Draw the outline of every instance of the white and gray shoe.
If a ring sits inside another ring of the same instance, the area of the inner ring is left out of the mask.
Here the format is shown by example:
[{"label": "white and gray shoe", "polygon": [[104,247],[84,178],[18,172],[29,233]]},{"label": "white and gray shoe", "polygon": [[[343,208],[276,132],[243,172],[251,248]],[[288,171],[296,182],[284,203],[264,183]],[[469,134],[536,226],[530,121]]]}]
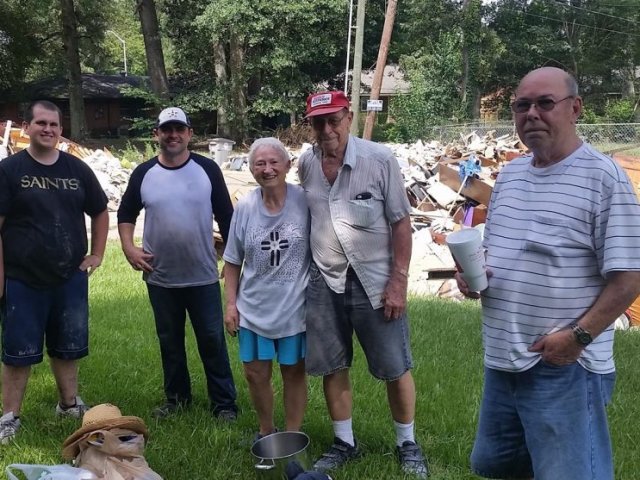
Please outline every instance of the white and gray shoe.
[{"label": "white and gray shoe", "polygon": [[8,412],[0,418],[0,444],[5,445],[9,444],[15,437],[16,434],[20,428],[21,424],[20,419],[14,416],[13,412]]},{"label": "white and gray shoe", "polygon": [[61,406],[59,402],[56,406],[55,412],[57,417],[66,417],[71,418],[82,419],[85,412],[91,408],[90,406],[85,404],[82,399],[78,395],[75,398],[76,401],[74,406],[66,408]]}]

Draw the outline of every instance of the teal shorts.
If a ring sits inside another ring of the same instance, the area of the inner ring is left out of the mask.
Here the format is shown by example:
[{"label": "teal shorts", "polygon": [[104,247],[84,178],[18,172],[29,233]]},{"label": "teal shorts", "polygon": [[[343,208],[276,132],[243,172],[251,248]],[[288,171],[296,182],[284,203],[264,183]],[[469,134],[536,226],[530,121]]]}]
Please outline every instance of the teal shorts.
[{"label": "teal shorts", "polygon": [[306,350],[306,333],[301,333],[291,336],[275,339],[267,338],[241,326],[239,334],[239,349],[241,362],[249,362],[259,360],[266,361],[276,359],[281,365],[295,365],[301,360],[305,358]]}]

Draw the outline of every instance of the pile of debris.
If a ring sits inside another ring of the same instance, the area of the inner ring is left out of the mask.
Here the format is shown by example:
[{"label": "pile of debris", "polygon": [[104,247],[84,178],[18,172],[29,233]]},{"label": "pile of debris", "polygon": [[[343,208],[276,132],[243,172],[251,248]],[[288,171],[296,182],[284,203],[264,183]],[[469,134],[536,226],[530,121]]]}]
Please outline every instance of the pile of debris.
[{"label": "pile of debris", "polygon": [[[465,226],[476,226],[484,223],[488,204],[496,177],[503,164],[527,152],[526,148],[515,135],[496,136],[493,130],[482,136],[474,132],[461,137],[459,141],[446,144],[436,141],[425,142],[419,141],[412,144],[387,144],[397,158],[404,178],[407,195],[413,208],[411,214],[413,233],[413,251],[410,271],[412,292],[419,294],[457,295],[457,287],[450,280],[455,272],[455,264],[445,243],[446,234]],[[248,158],[246,154],[234,154],[222,166],[223,170],[247,172],[248,168]],[[288,150],[295,165],[287,176],[287,182],[298,183],[295,160],[312,145],[305,142],[301,148]],[[232,195],[235,201],[241,196],[241,191],[233,190]]]},{"label": "pile of debris", "polygon": [[410,145],[389,144],[400,164],[404,178],[408,196],[413,208],[411,215],[413,231],[413,251],[410,272],[412,276],[412,290],[419,294],[435,294],[441,296],[457,296],[458,292],[454,281],[444,281],[451,278],[455,272],[455,263],[444,241],[447,234],[464,226],[473,227],[483,224],[486,219],[487,208],[497,174],[504,163],[526,153],[527,149],[516,135],[495,136],[495,132],[491,131],[482,136],[474,132],[461,137],[460,141],[444,145],[436,141],[426,143],[419,141]]}]

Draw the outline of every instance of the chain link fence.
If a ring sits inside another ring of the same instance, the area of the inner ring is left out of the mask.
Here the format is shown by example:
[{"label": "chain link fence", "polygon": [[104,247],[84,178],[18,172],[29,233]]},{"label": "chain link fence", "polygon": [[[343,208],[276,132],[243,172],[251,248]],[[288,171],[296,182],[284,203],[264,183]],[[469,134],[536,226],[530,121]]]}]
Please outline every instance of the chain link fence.
[{"label": "chain link fence", "polygon": [[[577,124],[578,135],[585,141],[590,143],[599,150],[605,153],[628,152],[634,153],[640,156],[640,123],[609,123],[605,124]],[[473,132],[482,137],[492,131],[495,138],[505,135],[517,135],[513,122],[472,122],[463,124],[435,126],[431,128],[431,134],[425,140],[438,140],[443,143],[457,142]]]}]

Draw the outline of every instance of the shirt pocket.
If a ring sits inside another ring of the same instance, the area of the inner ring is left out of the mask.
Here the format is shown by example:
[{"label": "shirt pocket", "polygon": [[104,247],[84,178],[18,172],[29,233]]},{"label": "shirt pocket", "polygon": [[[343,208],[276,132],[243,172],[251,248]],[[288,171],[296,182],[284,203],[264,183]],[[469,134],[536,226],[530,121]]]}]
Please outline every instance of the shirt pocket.
[{"label": "shirt pocket", "polygon": [[368,199],[358,200],[349,200],[346,214],[347,218],[347,222],[355,226],[362,227],[370,227],[379,219],[383,212],[382,206],[382,202],[373,198]]},{"label": "shirt pocket", "polygon": [[562,255],[562,249],[585,249],[592,250],[592,240],[590,230],[590,224],[577,219],[561,216],[534,214],[532,220],[530,227],[526,230],[524,242],[524,250],[552,256]]}]

